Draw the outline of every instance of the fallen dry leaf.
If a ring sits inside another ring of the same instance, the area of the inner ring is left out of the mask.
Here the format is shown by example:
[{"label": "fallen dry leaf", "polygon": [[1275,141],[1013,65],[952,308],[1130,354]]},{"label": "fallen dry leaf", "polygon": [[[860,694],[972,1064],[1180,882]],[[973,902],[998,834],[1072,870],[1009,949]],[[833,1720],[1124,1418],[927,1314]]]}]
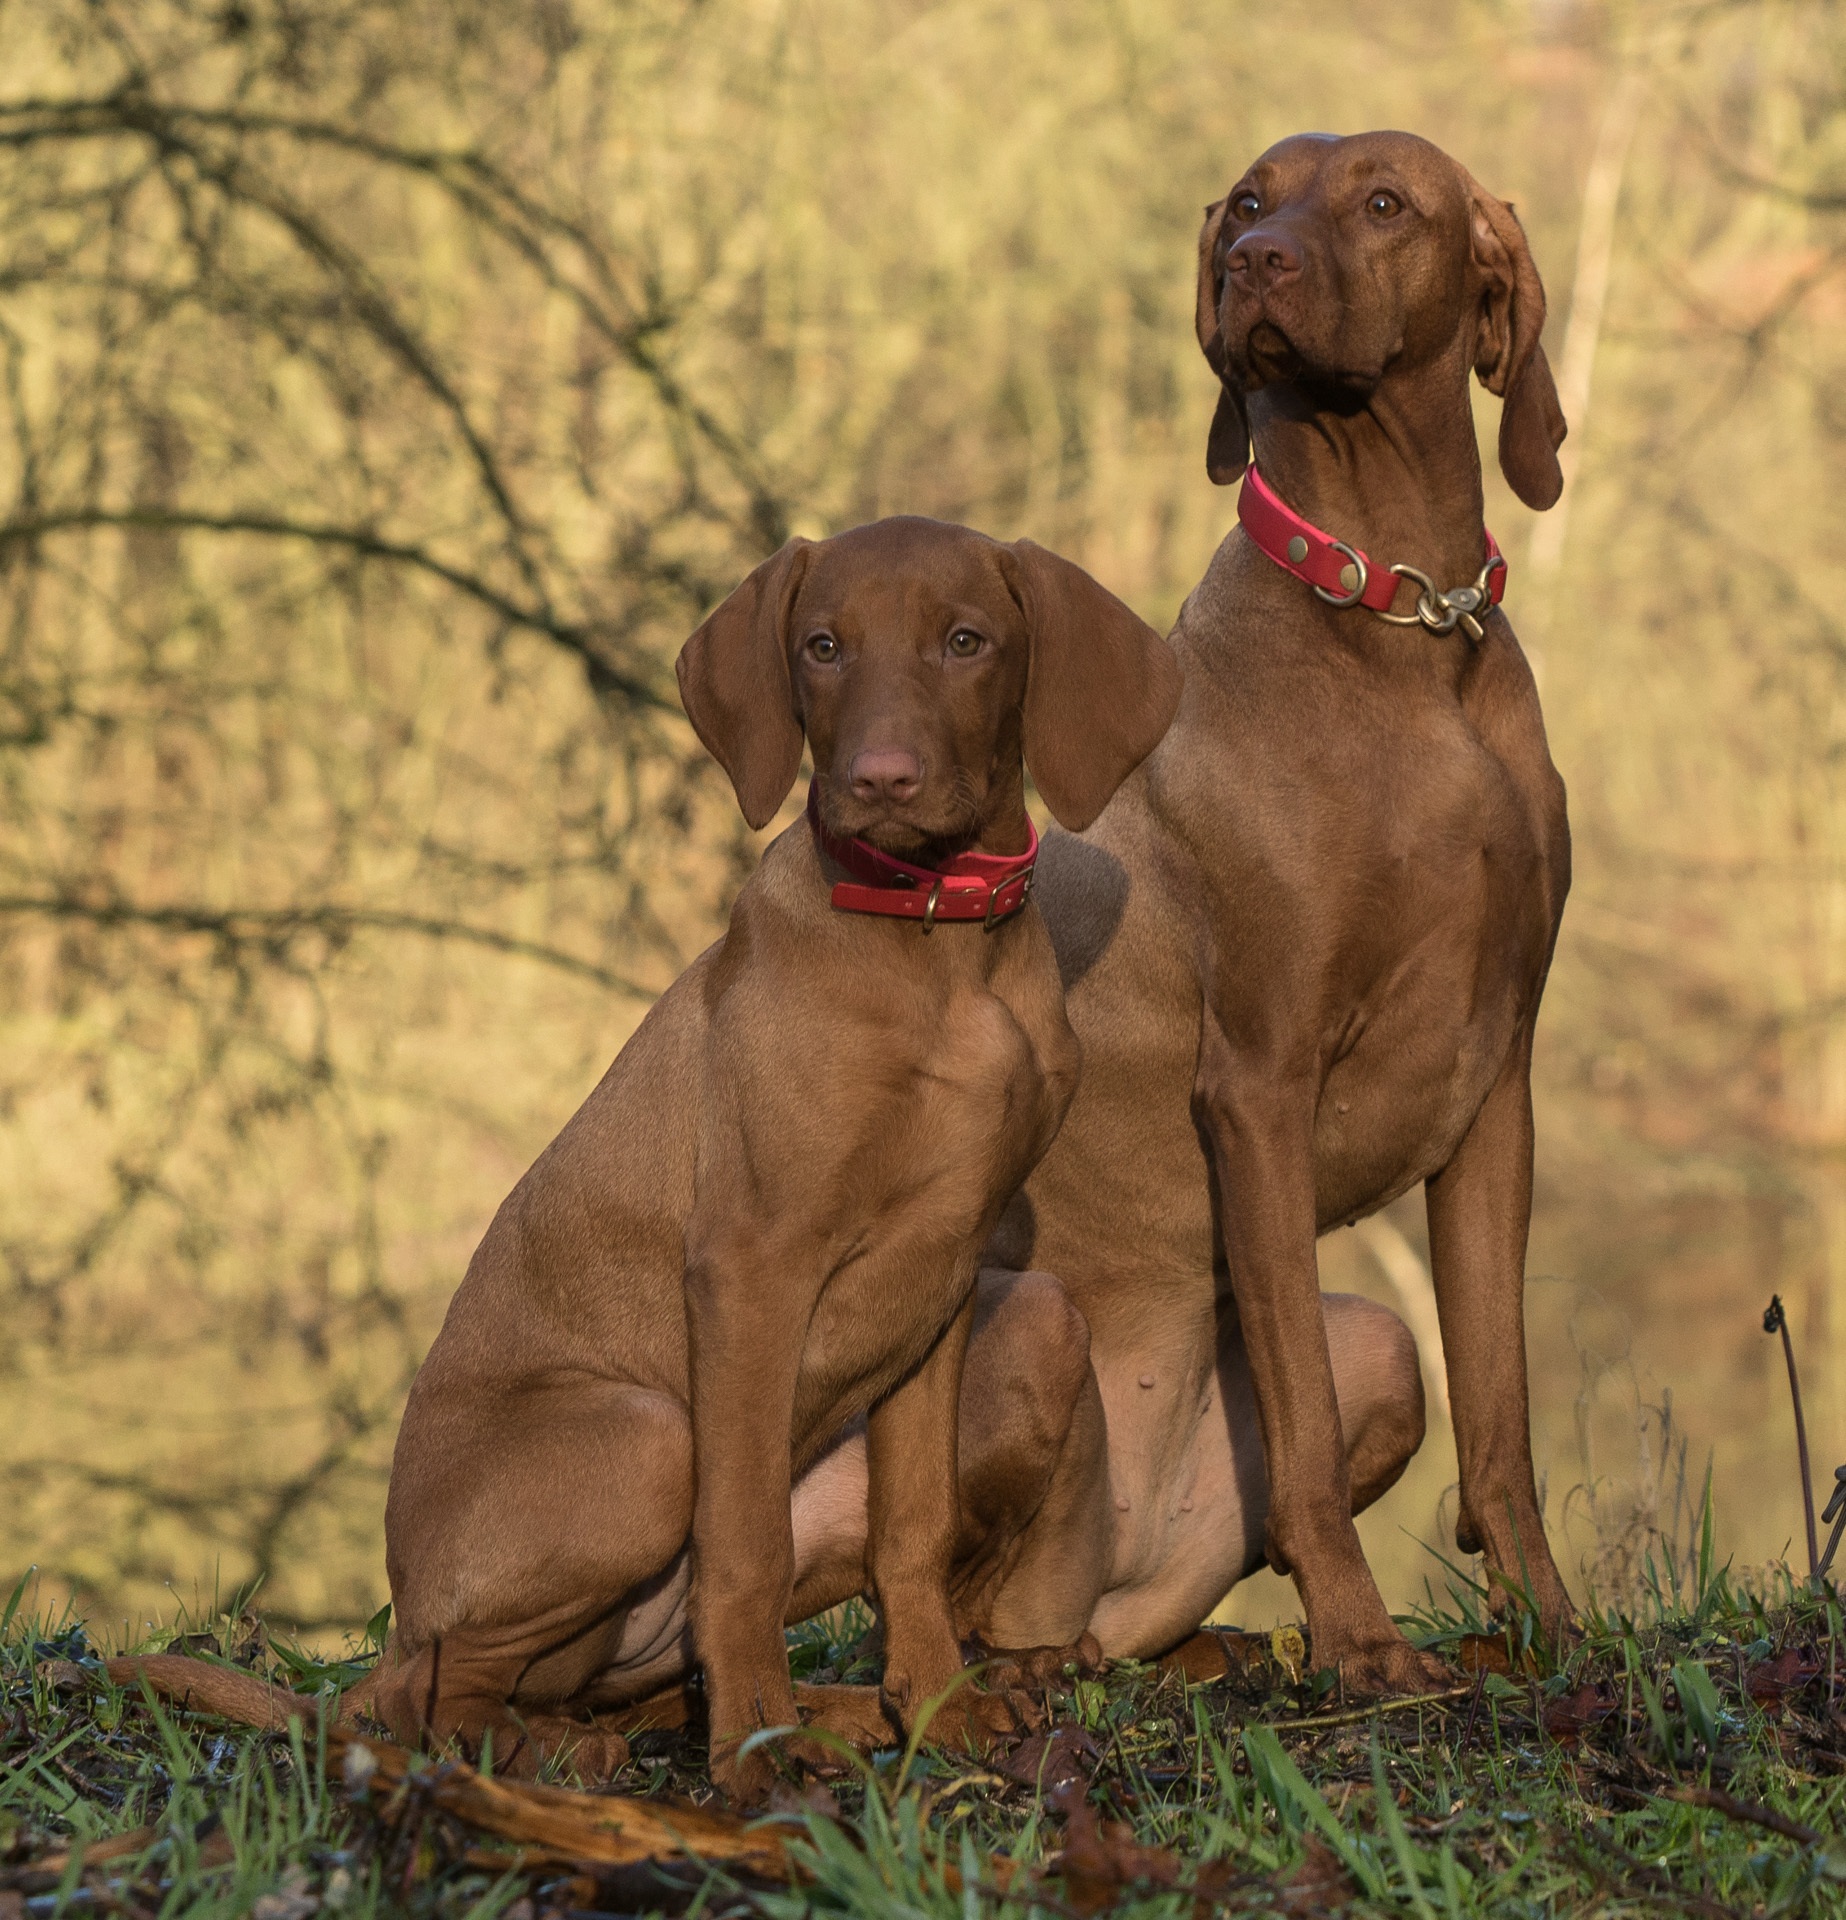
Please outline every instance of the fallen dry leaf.
[{"label": "fallen dry leaf", "polygon": [[1261,1673],[1268,1665],[1271,1650],[1266,1636],[1225,1629],[1202,1628],[1159,1660],[1160,1672],[1179,1672],[1187,1682],[1197,1684],[1229,1678],[1242,1678]]},{"label": "fallen dry leaf", "polygon": [[1820,1673],[1820,1663],[1803,1649],[1791,1646],[1772,1658],[1756,1662],[1748,1668],[1745,1677],[1745,1689],[1751,1699],[1766,1710],[1778,1709],[1787,1694],[1798,1691]]},{"label": "fallen dry leaf", "polygon": [[79,1664],[63,1659],[50,1659],[39,1662],[37,1671],[48,1687],[55,1691],[68,1691],[87,1690],[95,1684],[91,1676]]},{"label": "fallen dry leaf", "polygon": [[1312,1916],[1341,1913],[1356,1901],[1360,1892],[1338,1855],[1316,1836],[1309,1835],[1304,1838],[1303,1859],[1295,1870],[1277,1882],[1277,1903],[1285,1913]]},{"label": "fallen dry leaf", "polygon": [[198,1845],[197,1864],[201,1869],[208,1870],[233,1863],[236,1858],[236,1848],[230,1834],[220,1825],[213,1828]]},{"label": "fallen dry leaf", "polygon": [[1073,1723],[1063,1723],[1027,1739],[996,1765],[1004,1778],[1043,1791],[1048,1797],[1073,1784],[1087,1784],[1101,1755],[1095,1741],[1085,1729]]},{"label": "fallen dry leaf", "polygon": [[1126,1824],[1102,1820],[1084,1798],[1081,1786],[1073,1784],[1053,1797],[1053,1805],[1067,1819],[1063,1849],[1045,1868],[1046,1875],[1061,1880],[1069,1906],[1089,1915],[1112,1907],[1130,1888],[1175,1888],[1181,1880],[1182,1862],[1170,1850],[1138,1844]]},{"label": "fallen dry leaf", "polygon": [[1614,1702],[1603,1690],[1592,1684],[1586,1684],[1574,1692],[1546,1702],[1540,1710],[1540,1721],[1546,1733],[1561,1744],[1567,1745],[1575,1743],[1589,1727],[1598,1723],[1614,1711]]},{"label": "fallen dry leaf", "polygon": [[1534,1663],[1528,1651],[1516,1664],[1509,1652],[1504,1634],[1469,1634],[1456,1641],[1449,1650],[1449,1658],[1466,1673],[1475,1674],[1483,1672],[1509,1677],[1516,1669],[1523,1672],[1533,1670]]}]

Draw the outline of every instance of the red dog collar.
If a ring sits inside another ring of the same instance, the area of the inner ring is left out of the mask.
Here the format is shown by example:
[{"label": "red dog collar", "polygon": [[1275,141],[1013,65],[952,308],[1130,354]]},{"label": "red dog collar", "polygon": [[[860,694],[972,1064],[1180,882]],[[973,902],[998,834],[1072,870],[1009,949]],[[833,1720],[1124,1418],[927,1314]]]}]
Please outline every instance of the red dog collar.
[{"label": "red dog collar", "polygon": [[[1487,560],[1473,585],[1442,591],[1422,572],[1403,563],[1377,570],[1364,551],[1349,546],[1294,512],[1275,493],[1252,466],[1245,477],[1237,505],[1240,524],[1265,557],[1313,588],[1326,603],[1342,609],[1360,605],[1396,624],[1422,624],[1433,632],[1447,633],[1460,623],[1477,642],[1482,636],[1478,616],[1501,602],[1505,590],[1506,563],[1490,532],[1486,534]],[[1421,588],[1415,613],[1406,615],[1390,612],[1401,578],[1413,580]]]},{"label": "red dog collar", "polygon": [[1029,844],[1024,854],[1009,856],[967,852],[953,856],[935,869],[895,859],[858,838],[839,839],[826,828],[820,815],[817,780],[810,784],[806,815],[817,846],[864,885],[845,880],[834,884],[830,900],[835,909],[920,920],[926,934],[938,920],[982,922],[987,930],[1020,910],[1029,896],[1039,845],[1037,832],[1028,819]]}]

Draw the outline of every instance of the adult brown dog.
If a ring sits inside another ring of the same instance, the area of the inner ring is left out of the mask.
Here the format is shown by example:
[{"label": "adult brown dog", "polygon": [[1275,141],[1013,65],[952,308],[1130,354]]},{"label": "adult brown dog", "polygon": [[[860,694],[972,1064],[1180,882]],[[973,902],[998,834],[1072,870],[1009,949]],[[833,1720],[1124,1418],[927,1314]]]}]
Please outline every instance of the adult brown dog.
[{"label": "adult brown dog", "polygon": [[[1554,1632],[1571,1614],[1539,1517],[1530,1452],[1522,1301],[1533,1145],[1529,1074],[1533,1027],[1569,879],[1567,819],[1529,668],[1503,615],[1441,633],[1330,605],[1236,531],[1222,545],[1171,636],[1187,672],[1180,714],[1163,743],[1084,838],[1051,835],[1041,865],[1040,900],[1059,950],[1086,1072],[1071,1114],[997,1243],[1003,1259],[1056,1272],[1086,1317],[1107,1417],[1117,1515],[1116,1568],[1091,1622],[1106,1651],[1153,1653],[1189,1633],[1250,1564],[1265,1500],[1236,1428],[1245,1365],[1260,1411],[1269,1563],[1296,1576],[1316,1657],[1360,1689],[1411,1689],[1443,1673],[1396,1631],[1364,1559],[1351,1516],[1408,1457],[1403,1433],[1362,1461],[1341,1417],[1316,1275],[1315,1238],[1423,1182],[1461,1472],[1460,1545],[1533,1597]],[[1198,338],[1223,387],[1207,453],[1213,481],[1236,481],[1249,458],[1289,507],[1383,565],[1407,562],[1443,588],[1477,581],[1487,555],[1469,376],[1504,396],[1499,459],[1515,492],[1535,508],[1557,498],[1563,424],[1542,348],[1543,290],[1516,217],[1435,146],[1402,133],[1282,141],[1209,210],[1200,242]],[[1418,590],[1406,580],[1394,610],[1411,612]]]},{"label": "adult brown dog", "polygon": [[[962,1667],[947,1585],[959,1538],[957,1413],[982,1243],[1060,1121],[1078,1072],[1051,944],[1031,903],[984,926],[835,911],[838,869],[805,822],[777,838],[735,904],[728,933],[663,995],[596,1090],[499,1209],[412,1389],[395,1455],[385,1527],[396,1623],[371,1708],[402,1737],[493,1739],[501,1764],[567,1746],[594,1772],[620,1753],[585,1721],[703,1665],[716,1779],[744,1795],[767,1786],[766,1757],[737,1750],[755,1729],[797,1723],[782,1628],[831,1576],[826,1528],[791,1523],[791,1487],[860,1419],[870,1484],[848,1593],[870,1583],[885,1627],[885,1705],[904,1726]],[[679,665],[685,707],[755,826],[777,811],[810,742],[825,827],[928,866],[968,850],[1017,855],[1030,841],[1021,755],[1058,816],[1086,825],[1163,732],[1178,698],[1178,669],[1166,642],[1079,570],[1042,549],[913,518],[790,546],[755,571],[686,644]],[[1031,1396],[974,1363],[990,1418],[964,1471],[1045,1493]],[[983,1303],[1004,1338],[1071,1347],[1074,1319],[1055,1287],[1026,1277]]]}]

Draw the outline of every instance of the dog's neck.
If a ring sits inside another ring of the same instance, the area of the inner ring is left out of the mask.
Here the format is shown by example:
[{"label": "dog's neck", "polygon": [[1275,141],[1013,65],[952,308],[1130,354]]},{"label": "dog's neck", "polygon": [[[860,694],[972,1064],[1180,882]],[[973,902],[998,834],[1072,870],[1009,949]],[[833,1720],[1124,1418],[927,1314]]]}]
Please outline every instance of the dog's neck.
[{"label": "dog's neck", "polygon": [[1363,406],[1349,413],[1334,411],[1292,383],[1278,383],[1249,396],[1249,414],[1256,466],[1288,506],[1332,536],[1366,553],[1376,567],[1402,563],[1418,567],[1443,587],[1467,584],[1478,574],[1485,554],[1482,473],[1470,403],[1469,368],[1458,341],[1456,348],[1419,368],[1390,370]]},{"label": "dog's neck", "polygon": [[993,779],[990,790],[988,811],[979,832],[969,844],[969,851],[1005,856],[1019,855],[1028,847],[1032,831],[1025,800],[1024,766],[1016,761]]}]

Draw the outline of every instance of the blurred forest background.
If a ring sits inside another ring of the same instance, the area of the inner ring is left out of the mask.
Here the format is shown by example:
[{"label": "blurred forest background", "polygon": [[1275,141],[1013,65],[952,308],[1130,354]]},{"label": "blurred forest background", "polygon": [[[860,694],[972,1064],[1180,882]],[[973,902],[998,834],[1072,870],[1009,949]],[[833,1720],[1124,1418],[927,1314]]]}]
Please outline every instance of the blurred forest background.
[{"label": "blurred forest background", "polygon": [[[1410,7],[1149,0],[0,0],[0,1434],[0,1575],[28,1566],[109,1620],[150,1618],[261,1576],[263,1606],[308,1631],[363,1619],[384,1597],[379,1521],[404,1389],[489,1214],[675,972],[710,938],[756,849],[677,712],[671,656],[705,609],[783,538],[916,510],[1057,546],[1164,626],[1235,513],[1203,471],[1214,384],[1192,341],[1193,247],[1201,210],[1270,141],[1299,129],[1422,131],[1521,209],[1552,298],[1548,342],[1573,422],[1566,506],[1539,520],[1491,480],[1490,507],[1572,802],[1578,876],[1540,1037],[1540,1188],[1529,1291],[1538,1454],[1567,1569],[1618,1590],[1712,1454],[1722,1548],[1760,1565],[1801,1535],[1786,1390],[1759,1315],[1772,1290],[1789,1299],[1822,1479],[1846,1448],[1846,14],[1825,0],[1422,0]],[[1455,1456],[1439,1409],[1423,1457],[1365,1531],[1394,1601],[1419,1591]],[[1419,1201],[1324,1245],[1324,1281],[1415,1303],[1423,1229]]]}]

